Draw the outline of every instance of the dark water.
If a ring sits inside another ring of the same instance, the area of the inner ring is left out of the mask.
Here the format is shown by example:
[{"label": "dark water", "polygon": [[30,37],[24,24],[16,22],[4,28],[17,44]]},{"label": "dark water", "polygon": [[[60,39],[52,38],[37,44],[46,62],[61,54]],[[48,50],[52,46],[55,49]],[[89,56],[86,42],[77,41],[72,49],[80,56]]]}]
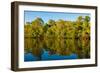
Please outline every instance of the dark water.
[{"label": "dark water", "polygon": [[52,60],[62,60],[67,59],[65,60],[70,59],[81,59],[90,58],[90,44],[88,39],[87,41],[76,39],[65,39],[59,38],[61,39],[55,39],[57,38],[51,39],[49,37],[49,39],[33,38],[25,38],[24,44],[25,44],[24,56],[24,60],[25,62],[32,61],[37,61]]}]

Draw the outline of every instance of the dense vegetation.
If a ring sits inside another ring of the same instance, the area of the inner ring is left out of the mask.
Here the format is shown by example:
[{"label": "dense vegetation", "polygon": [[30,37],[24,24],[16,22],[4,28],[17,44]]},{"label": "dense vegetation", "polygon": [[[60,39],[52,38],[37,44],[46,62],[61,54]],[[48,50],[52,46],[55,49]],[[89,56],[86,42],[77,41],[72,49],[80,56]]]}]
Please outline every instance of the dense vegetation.
[{"label": "dense vegetation", "polygon": [[89,16],[85,16],[85,17],[80,16],[75,20],[77,21],[69,21],[60,19],[56,21],[51,19],[46,23],[41,19],[43,18],[37,18],[31,22],[29,22],[25,23],[24,28],[25,47],[25,52],[31,52],[35,55],[37,56],[41,56],[42,50],[41,48],[46,48],[46,50],[49,50],[52,54],[56,53],[62,55],[69,55],[73,53],[77,53],[80,59],[81,58],[89,58],[90,56],[90,18]]},{"label": "dense vegetation", "polygon": [[81,16],[79,16],[76,21],[67,21],[60,19],[57,21],[55,21],[51,19],[46,23],[44,23],[44,22],[41,18],[37,18],[33,21],[31,23],[29,22],[26,23],[24,28],[26,29],[24,29],[25,35],[25,37],[41,38],[78,38],[85,37],[89,37],[90,33],[90,18],[89,16],[85,16],[85,18],[84,18]]}]

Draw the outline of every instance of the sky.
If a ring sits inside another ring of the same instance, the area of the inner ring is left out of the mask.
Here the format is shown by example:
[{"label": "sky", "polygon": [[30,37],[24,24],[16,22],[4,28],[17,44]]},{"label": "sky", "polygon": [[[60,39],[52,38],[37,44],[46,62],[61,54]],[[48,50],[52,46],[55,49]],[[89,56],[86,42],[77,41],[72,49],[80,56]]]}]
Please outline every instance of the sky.
[{"label": "sky", "polygon": [[42,18],[42,19],[45,23],[48,22],[49,19],[52,19],[56,21],[57,20],[61,19],[69,21],[76,21],[77,17],[80,16],[90,16],[90,14],[86,13],[74,13],[60,12],[51,12],[37,11],[24,11],[24,19],[25,23],[28,22],[32,22],[35,18],[36,20],[36,17]]}]

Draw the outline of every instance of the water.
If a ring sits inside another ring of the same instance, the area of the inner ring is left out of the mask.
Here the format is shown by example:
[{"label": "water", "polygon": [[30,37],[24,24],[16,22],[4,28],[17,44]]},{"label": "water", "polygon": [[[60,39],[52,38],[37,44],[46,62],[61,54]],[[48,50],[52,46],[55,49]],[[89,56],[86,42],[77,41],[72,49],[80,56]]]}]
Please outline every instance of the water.
[{"label": "water", "polygon": [[55,39],[57,38],[53,39],[46,39],[42,40],[37,38],[38,39],[34,38],[36,39],[30,38],[25,38],[24,45],[25,43],[24,48],[25,46],[24,59],[25,62],[32,61],[38,61],[53,60],[61,60],[76,59],[83,59],[90,58],[90,49],[89,51],[90,47],[89,42],[88,42],[84,44],[84,41],[80,41],[79,39]]},{"label": "water", "polygon": [[[68,56],[63,56],[56,54],[51,55],[50,56],[49,51],[45,51],[45,49],[43,53],[41,56],[41,60],[44,60],[42,61],[47,60],[60,60],[64,59],[62,60],[67,59],[77,59],[78,58],[77,54],[72,54]],[[25,53],[24,56],[24,61],[37,61],[38,59],[39,58],[35,56],[31,53]]]}]

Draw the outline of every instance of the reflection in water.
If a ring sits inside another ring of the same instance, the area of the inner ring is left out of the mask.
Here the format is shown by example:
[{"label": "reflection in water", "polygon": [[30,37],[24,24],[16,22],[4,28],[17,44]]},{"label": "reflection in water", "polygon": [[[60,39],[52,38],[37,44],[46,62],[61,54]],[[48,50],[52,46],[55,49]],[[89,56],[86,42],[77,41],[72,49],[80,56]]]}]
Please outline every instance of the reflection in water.
[{"label": "reflection in water", "polygon": [[38,61],[42,60],[40,61],[45,60],[56,60],[71,59],[79,59],[90,58],[90,43],[89,39],[85,40],[86,39],[72,39],[68,38],[70,39],[58,38],[60,39],[56,38],[52,39],[50,38],[46,38],[41,40],[40,38],[31,38],[25,37],[25,42],[24,40],[25,47],[24,45],[25,49],[24,61]]}]

